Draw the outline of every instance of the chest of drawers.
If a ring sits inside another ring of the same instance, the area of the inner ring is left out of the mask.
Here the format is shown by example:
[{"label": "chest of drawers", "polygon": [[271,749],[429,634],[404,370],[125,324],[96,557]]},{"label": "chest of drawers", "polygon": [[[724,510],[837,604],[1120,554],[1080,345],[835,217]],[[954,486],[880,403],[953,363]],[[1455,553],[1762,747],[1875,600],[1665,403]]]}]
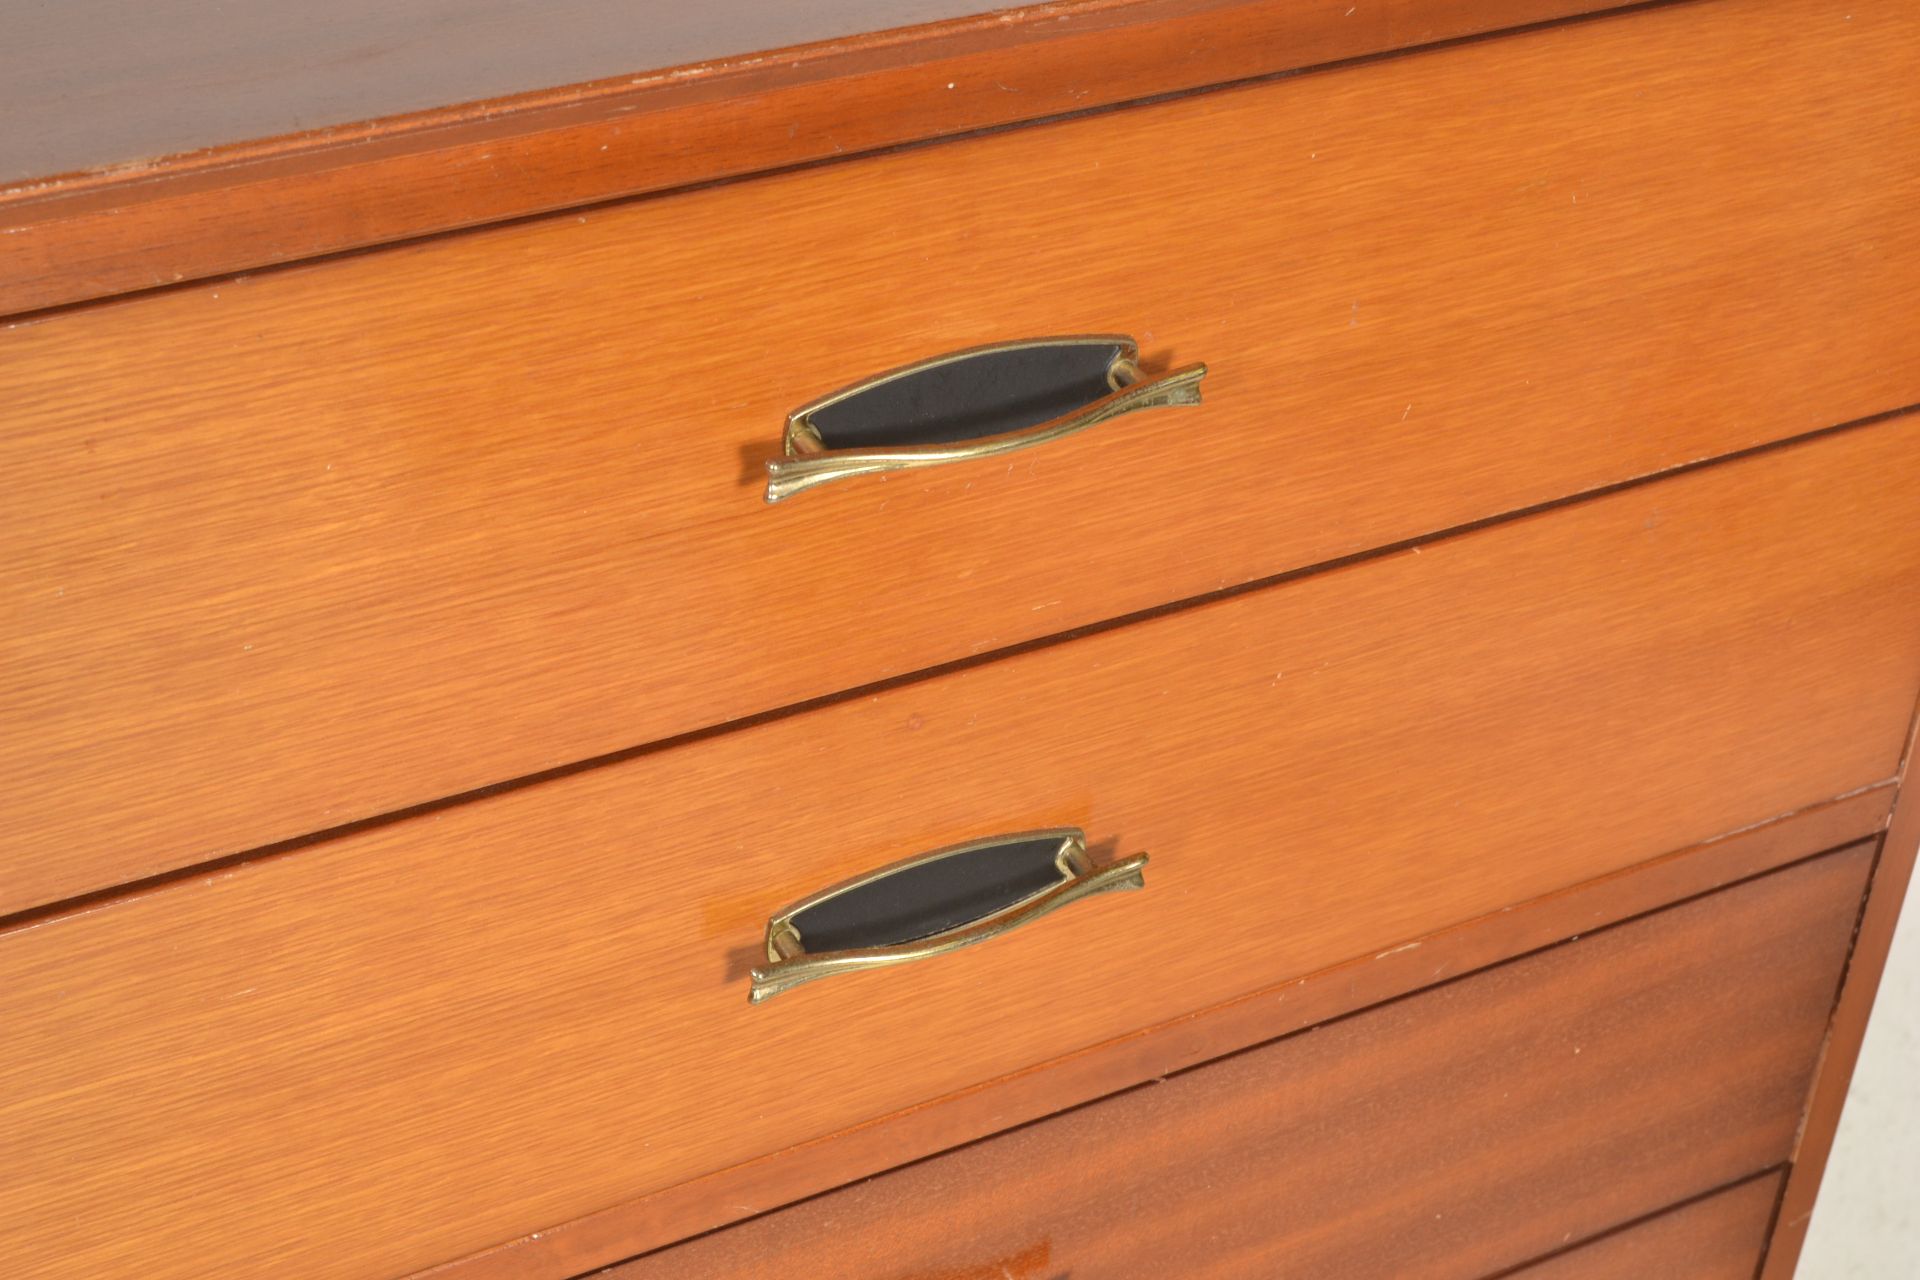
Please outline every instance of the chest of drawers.
[{"label": "chest of drawers", "polygon": [[239,22],[185,0],[161,8],[34,17],[1,65],[37,126],[0,150],[0,590],[6,612],[0,684],[0,1246],[16,1276],[702,1277],[1789,1275],[1920,835],[1920,803],[1906,797],[1920,666],[1920,16],[1891,1],[1080,1],[993,13],[891,0],[801,7],[567,4],[533,19],[465,1],[318,16],[274,7]]}]

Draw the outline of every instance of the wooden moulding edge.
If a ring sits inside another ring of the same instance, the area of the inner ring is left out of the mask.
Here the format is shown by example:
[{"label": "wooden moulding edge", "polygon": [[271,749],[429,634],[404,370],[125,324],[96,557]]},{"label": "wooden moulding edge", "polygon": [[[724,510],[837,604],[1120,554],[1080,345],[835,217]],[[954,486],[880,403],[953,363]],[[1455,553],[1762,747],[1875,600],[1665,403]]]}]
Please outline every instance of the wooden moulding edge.
[{"label": "wooden moulding edge", "polygon": [[1040,5],[318,130],[0,187],[0,316],[15,315],[624,198],[823,161],[1507,29],[1636,6],[1632,0],[1486,0],[1466,12],[1448,0],[1399,0],[1361,5],[1272,0],[1062,0]]}]

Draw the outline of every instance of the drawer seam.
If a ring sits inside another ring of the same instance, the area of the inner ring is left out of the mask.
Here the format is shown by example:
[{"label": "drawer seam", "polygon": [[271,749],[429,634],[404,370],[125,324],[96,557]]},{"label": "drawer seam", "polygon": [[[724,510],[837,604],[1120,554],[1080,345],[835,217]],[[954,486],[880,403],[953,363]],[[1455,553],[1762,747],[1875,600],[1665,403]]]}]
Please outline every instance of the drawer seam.
[{"label": "drawer seam", "polygon": [[[1893,409],[1708,458],[1698,459],[1449,527],[1058,632],[725,721],[261,845],[196,861],[164,872],[0,915],[0,935],[131,895],[295,853],[309,847],[593,770],[618,764],[973,669],[992,663],[1143,623],[1510,524],[1710,468],[1796,448],[1876,426],[1920,411],[1920,401]],[[1885,784],[1882,779],[1863,784],[1842,796]],[[1787,815],[1773,815],[1749,825],[1762,825]]]}]

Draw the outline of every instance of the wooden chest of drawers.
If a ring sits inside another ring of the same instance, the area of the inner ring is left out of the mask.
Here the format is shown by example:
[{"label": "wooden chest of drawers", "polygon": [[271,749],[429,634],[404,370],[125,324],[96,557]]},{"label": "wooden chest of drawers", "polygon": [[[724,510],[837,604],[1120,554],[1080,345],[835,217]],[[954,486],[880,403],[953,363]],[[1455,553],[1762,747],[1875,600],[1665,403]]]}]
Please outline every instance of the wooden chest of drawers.
[{"label": "wooden chest of drawers", "polygon": [[626,1277],[1789,1276],[1920,834],[1920,803],[1905,794],[1920,675],[1920,15],[1890,0],[1695,0],[1625,7],[1581,0],[1086,0],[980,15],[891,0],[796,9],[641,7],[577,0],[527,28],[459,0],[398,14],[259,13],[229,35],[258,89],[206,87],[209,8],[33,19],[11,57],[38,130],[0,149],[0,589],[6,608],[0,690],[0,1247],[14,1276]]}]

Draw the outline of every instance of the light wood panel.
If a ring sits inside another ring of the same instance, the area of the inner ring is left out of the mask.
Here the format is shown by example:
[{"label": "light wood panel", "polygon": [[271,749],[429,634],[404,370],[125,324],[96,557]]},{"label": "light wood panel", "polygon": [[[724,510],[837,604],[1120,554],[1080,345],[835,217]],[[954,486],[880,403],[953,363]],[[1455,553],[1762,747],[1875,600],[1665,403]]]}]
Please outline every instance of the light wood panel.
[{"label": "light wood panel", "polygon": [[417,1280],[566,1280],[614,1260],[629,1258],[1048,1115],[1059,1109],[1153,1080],[1219,1056],[1504,960],[1840,846],[1884,827],[1890,786],[1880,786],[1810,808],[1432,933],[1004,1076],[873,1122],[824,1136],[514,1240],[418,1274]]},{"label": "light wood panel", "polygon": [[[13,24],[25,74],[0,66],[0,103],[17,126],[0,145],[0,216],[0,313],[25,311],[597,201],[1054,115],[1617,5],[1614,0],[1209,0],[1060,0],[901,30],[872,29],[978,7],[963,0],[839,0],[829,5],[624,3],[578,0],[533,9],[478,0],[393,5],[225,7],[196,0],[130,5],[121,0],[47,6],[38,32]],[[843,38],[770,52],[775,44],[837,33]],[[220,40],[197,39],[196,21],[220,23]],[[214,143],[231,144],[155,160],[151,156]],[[613,79],[550,88],[611,71]]]},{"label": "light wood panel", "polygon": [[[1652,11],[622,208],[50,318],[0,333],[0,468],[10,481],[0,520],[0,808],[0,910],[20,909],[367,817],[1919,400],[1920,159],[1907,85],[1920,78],[1920,11],[1903,5],[1739,1]],[[1004,462],[842,486],[764,508],[753,477],[791,407],[852,377],[958,346],[1017,335],[1131,328],[1156,363],[1211,360],[1207,406],[1148,415]]]},{"label": "light wood panel", "polygon": [[1724,1280],[1752,1280],[1759,1265],[1784,1177],[1776,1173],[1752,1180],[1672,1210],[1513,1274],[1513,1280]]},{"label": "light wood panel", "polygon": [[[1825,1030],[1873,855],[1863,848],[1788,871],[1215,1063],[612,1269],[613,1280],[729,1280],[744,1276],[813,1275],[855,1280],[994,1275],[1206,1280],[1283,1275],[1292,1280],[1473,1280],[1784,1160]],[[1758,1258],[1765,1218],[1740,1241],[1749,1273]],[[1699,1272],[1656,1268],[1633,1274],[1679,1280]]]},{"label": "light wood panel", "polygon": [[[1886,777],[1896,766],[1920,672],[1920,537],[1907,497],[1920,473],[1920,420],[1910,418],[1784,450],[633,760],[72,912],[0,935],[0,1122],[11,1135],[2,1227],[16,1256],[49,1273],[95,1274],[137,1256],[150,1275],[203,1274],[265,1258],[305,1275],[388,1274],[441,1261],[1325,967]],[[1148,891],[1081,903],[1020,934],[942,961],[813,986],[750,1008],[743,978],[769,912],[813,890],[922,848],[1054,822],[1083,825],[1103,854],[1153,852]],[[193,1209],[221,1205],[217,1231]]]}]

